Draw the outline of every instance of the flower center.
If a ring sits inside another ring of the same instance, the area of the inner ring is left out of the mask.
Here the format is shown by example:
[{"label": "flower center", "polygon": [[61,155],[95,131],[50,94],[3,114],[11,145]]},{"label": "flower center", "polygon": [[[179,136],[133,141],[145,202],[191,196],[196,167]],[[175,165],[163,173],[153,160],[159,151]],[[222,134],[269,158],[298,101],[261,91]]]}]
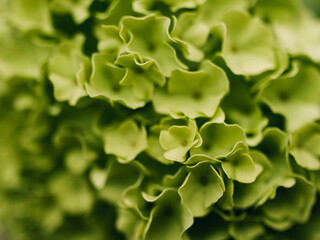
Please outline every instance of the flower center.
[{"label": "flower center", "polygon": [[237,53],[238,52],[238,48],[234,45],[231,47],[231,51],[234,53]]},{"label": "flower center", "polygon": [[198,100],[202,98],[202,93],[198,91],[193,92],[193,95],[192,95],[195,100]]},{"label": "flower center", "polygon": [[207,143],[205,144],[204,144],[203,148],[205,151],[209,151],[211,148],[211,146]]},{"label": "flower center", "polygon": [[163,214],[167,217],[173,216],[174,212],[172,208],[170,207],[165,207],[163,211]]},{"label": "flower center", "polygon": [[142,68],[137,66],[135,69],[134,69],[137,74],[142,74],[144,71]]},{"label": "flower center", "polygon": [[181,143],[181,145],[185,147],[185,146],[189,145],[188,144],[187,140],[183,140]]},{"label": "flower center", "polygon": [[119,92],[120,90],[120,85],[118,84],[116,84],[112,86],[112,91],[115,92]]},{"label": "flower center", "polygon": [[201,185],[205,186],[208,185],[209,180],[208,179],[207,177],[203,176],[198,180],[200,181]]},{"label": "flower center", "polygon": [[288,101],[289,97],[288,93],[284,92],[280,92],[279,94],[279,98],[283,101]]},{"label": "flower center", "polygon": [[156,49],[156,47],[154,43],[149,43],[147,47],[150,52],[154,52]]},{"label": "flower center", "polygon": [[134,141],[133,140],[130,144],[131,147],[133,148],[137,146],[137,143]]}]

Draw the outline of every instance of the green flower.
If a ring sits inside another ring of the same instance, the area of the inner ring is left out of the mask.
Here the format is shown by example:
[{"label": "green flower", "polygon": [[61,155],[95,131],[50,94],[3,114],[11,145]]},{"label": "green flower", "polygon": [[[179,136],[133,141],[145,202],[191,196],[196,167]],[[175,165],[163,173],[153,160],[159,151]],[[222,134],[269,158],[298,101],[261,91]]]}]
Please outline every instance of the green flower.
[{"label": "green flower", "polygon": [[225,186],[223,181],[221,177],[212,165],[208,162],[203,161],[193,166],[188,166],[187,169],[189,173],[184,182],[178,191],[181,197],[183,204],[191,210],[193,216],[198,217],[206,215],[210,211],[210,207],[221,198],[225,190]]},{"label": "green flower", "polygon": [[98,43],[97,47],[99,51],[99,53],[103,53],[107,55],[108,59],[111,63],[113,63],[121,53],[125,51],[125,45],[119,34],[120,30],[119,27],[112,25],[103,25],[96,28],[95,29],[95,35],[96,35],[98,39]]},{"label": "green flower", "polygon": [[252,150],[254,151],[250,151],[250,155],[254,162],[264,169],[263,170],[253,183],[247,184],[238,182],[234,182],[234,193],[233,198],[235,207],[243,209],[253,206],[263,199],[269,197],[272,193],[270,189],[271,188],[267,188],[269,178],[271,173],[273,169],[272,165],[268,159],[264,154],[256,150]]},{"label": "green flower", "polygon": [[245,141],[245,136],[243,130],[237,125],[230,125],[223,123],[216,123],[208,122],[201,127],[199,132],[201,136],[203,141],[202,145],[198,148],[191,148],[191,155],[201,153],[199,154],[204,154],[214,158],[225,157],[229,155],[236,144],[241,141]]},{"label": "green flower", "polygon": [[251,240],[258,239],[259,236],[264,236],[265,232],[263,225],[254,221],[246,219],[246,220],[238,222],[232,222],[229,226],[229,230],[230,234],[234,239],[239,240]]},{"label": "green flower", "polygon": [[[184,65],[177,59],[175,49],[168,43],[174,43],[174,41],[169,34],[168,30],[170,23],[169,18],[161,16],[156,16],[152,15],[141,18],[128,17],[124,17],[121,22],[121,28],[120,35],[125,42],[128,52],[134,53],[138,53],[144,58],[149,58],[155,61],[158,66],[159,66],[160,72],[164,74],[165,76],[169,76],[173,70],[177,69],[184,68]],[[146,39],[146,35],[148,36]]]},{"label": "green flower", "polygon": [[159,140],[159,134],[148,134],[148,147],[147,151],[150,156],[164,164],[173,164],[174,162],[169,160],[164,157],[165,150],[161,147]]},{"label": "green flower", "polygon": [[169,160],[181,162],[185,161],[186,155],[190,148],[200,146],[202,142],[200,136],[197,132],[197,128],[196,124],[194,120],[189,120],[186,126],[173,125],[168,128],[168,130],[162,130],[160,133],[160,137],[159,139],[161,147],[167,152],[164,152],[164,157]]},{"label": "green flower", "polygon": [[235,207],[243,209],[250,207],[264,204],[269,198],[273,198],[278,187],[290,188],[294,185],[296,181],[292,174],[291,168],[289,164],[288,153],[288,142],[287,137],[284,133],[277,129],[272,128],[265,131],[263,139],[256,148],[260,151],[254,150],[250,151],[250,155],[258,167],[258,168],[263,168],[263,170],[259,176],[257,176],[256,180],[250,184],[246,184],[235,182],[234,189],[234,199]]},{"label": "green flower", "polygon": [[230,91],[222,101],[221,105],[226,114],[228,120],[233,123],[239,124],[243,129],[247,135],[247,141],[249,144],[253,144],[261,139],[262,135],[262,129],[268,124],[268,120],[263,114],[258,104],[258,100],[252,95],[252,91],[248,82],[246,82],[242,77],[234,76],[230,78]]},{"label": "green flower", "polygon": [[236,146],[234,148],[233,152],[225,158],[225,160],[221,162],[221,164],[222,168],[228,177],[237,181],[244,183],[250,183],[254,182],[258,175],[261,173],[262,169],[259,164],[255,164],[252,158],[249,153],[249,150],[247,146],[244,142],[238,142]]},{"label": "green flower", "polygon": [[236,10],[240,11],[244,11],[248,6],[248,1],[244,0],[226,0],[222,2],[223,1],[217,0],[209,0],[211,1],[206,1],[199,9],[199,21],[206,24],[209,29],[210,29],[220,23],[225,15],[229,13],[228,12]]},{"label": "green flower", "polygon": [[149,182],[145,180],[145,175],[141,174],[136,182],[123,191],[122,196],[122,201],[120,205],[123,209],[124,207],[133,209],[136,213],[140,215],[141,218],[145,220],[149,217],[150,213],[150,206],[148,206],[148,203],[145,198],[144,198],[146,194],[144,191],[144,187],[149,184]]},{"label": "green flower", "polygon": [[139,166],[135,162],[131,162],[126,164],[119,163],[113,159],[109,159],[108,165],[107,165],[106,169],[101,169],[101,174],[103,174],[102,171],[104,171],[104,175],[102,185],[98,186],[99,190],[98,193],[101,198],[109,202],[120,206],[122,203],[123,197],[130,188],[140,181],[141,175],[141,170]]},{"label": "green flower", "polygon": [[39,30],[49,34],[53,32],[52,20],[50,15],[50,11],[48,1],[37,1],[31,2],[27,0],[11,0],[7,3],[9,6],[9,19],[12,24],[20,30],[23,31]]},{"label": "green flower", "polygon": [[68,101],[70,105],[75,105],[81,97],[87,96],[84,85],[85,81],[89,78],[90,72],[89,66],[90,62],[88,58],[84,56],[81,52],[81,47],[83,39],[82,37],[77,37],[74,41],[66,42],[62,43],[57,53],[51,57],[49,62],[48,69],[49,78],[53,85],[55,98],[59,101]]},{"label": "green flower", "polygon": [[86,20],[89,17],[90,13],[87,8],[92,4],[93,0],[83,0],[79,1],[69,0],[52,0],[54,1],[50,1],[50,7],[52,11],[58,14],[71,14],[71,15],[76,23],[79,24]]},{"label": "green flower", "polygon": [[107,26],[115,25],[119,25],[118,24],[123,16],[128,15],[134,16],[137,14],[132,10],[133,0],[113,0],[108,7],[105,12],[97,12],[95,15],[96,18],[100,20],[99,24]]},{"label": "green flower", "polygon": [[308,9],[300,1],[284,0],[280,2],[275,0],[269,1],[258,1],[255,11],[268,22],[276,37],[281,46],[286,49],[286,51],[295,56],[300,56],[302,55],[310,57],[313,61],[318,62],[320,61],[319,53],[320,53],[319,41],[320,37],[320,31],[319,29],[320,25],[319,20],[310,14]]},{"label": "green flower", "polygon": [[250,17],[250,15],[238,11],[234,11],[224,15],[223,21],[226,26],[226,35],[224,39],[221,54],[225,60],[228,66],[235,74],[242,75],[256,75],[275,68],[276,67],[275,56],[273,48],[273,38],[271,33],[267,27],[262,22],[255,18]]},{"label": "green flower", "polygon": [[278,188],[276,193],[275,198],[265,203],[262,207],[263,217],[263,221],[268,225],[275,229],[282,230],[287,229],[296,223],[303,223],[308,220],[312,210],[314,204],[316,199],[316,190],[313,184],[300,176],[296,176],[296,182],[293,187],[289,188]]},{"label": "green flower", "polygon": [[320,102],[320,95],[318,94],[320,91],[320,73],[318,69],[311,65],[299,63],[298,67],[298,71],[297,75],[280,78],[274,81],[266,88],[262,91],[262,100],[269,105],[273,112],[281,114],[286,118],[286,127],[289,131],[293,131],[308,123],[312,122],[320,117],[320,110],[319,106]]},{"label": "green flower", "polygon": [[131,108],[136,108],[141,107],[145,105],[145,101],[140,99],[140,100],[136,98],[132,88],[132,86],[125,86],[121,85],[121,80],[125,77],[126,71],[124,68],[121,68],[109,62],[109,56],[105,54],[94,54],[92,58],[92,74],[89,81],[86,84],[87,91],[90,97],[94,97],[99,98],[105,97],[111,101],[119,102]]},{"label": "green flower", "polygon": [[75,176],[66,172],[59,172],[54,175],[50,180],[49,184],[49,188],[52,193],[56,198],[60,207],[66,212],[72,214],[81,214],[86,213],[90,211],[94,200],[93,195],[86,180],[80,176]]},{"label": "green flower", "polygon": [[255,82],[254,86],[252,87],[252,91],[260,91],[262,90],[270,84],[270,81],[276,80],[280,77],[288,76],[288,75],[292,74],[292,71],[295,71],[296,66],[289,66],[290,62],[289,61],[289,56],[288,54],[283,47],[277,46],[276,46],[274,50],[275,51],[276,63],[276,68],[266,72],[261,73],[260,75],[252,76],[250,80]]},{"label": "green flower", "polygon": [[137,124],[132,120],[128,120],[121,123],[111,127],[112,128],[107,128],[103,136],[104,142],[104,149],[107,154],[112,154],[116,155],[119,161],[125,163],[132,161],[140,152],[144,151],[147,147],[147,136],[146,131],[144,127],[139,128]]},{"label": "green flower", "polygon": [[184,54],[188,60],[195,61],[201,61],[205,54],[201,51],[201,47],[206,43],[209,32],[207,26],[197,20],[197,14],[192,12],[183,12],[176,20],[171,35],[184,46],[182,49]]},{"label": "green flower", "polygon": [[150,218],[147,225],[144,239],[147,240],[177,239],[181,239],[182,235],[193,223],[193,218],[191,213],[185,206],[181,204],[181,200],[179,195],[176,191],[172,189],[168,189],[163,192],[154,200],[155,204],[151,212]]},{"label": "green flower", "polygon": [[135,240],[142,239],[143,237],[144,230],[146,226],[147,220],[142,218],[134,209],[128,208],[118,208],[117,210],[117,214],[116,227],[119,231],[123,232],[126,236],[126,239],[131,240]]},{"label": "green flower", "polygon": [[[209,44],[216,43],[216,33],[211,33],[211,29],[219,25],[221,26],[223,16],[230,11],[236,9],[240,10],[244,10],[248,4],[245,0],[226,0],[222,2],[218,0],[211,0],[207,1],[200,5],[197,11],[191,12],[185,12],[181,13],[178,17],[175,25],[172,31],[172,36],[179,41],[184,45],[183,52],[187,59],[193,61],[201,61],[206,53],[206,49]],[[225,30],[225,26],[223,25],[223,29]],[[210,41],[206,44],[209,39]]]},{"label": "green flower", "polygon": [[29,78],[33,78],[39,80],[42,78],[42,67],[47,60],[52,50],[52,44],[34,36],[29,36],[23,35],[15,30],[9,27],[4,20],[3,24],[0,28],[0,36],[7,36],[0,39],[0,67],[1,75],[6,78],[15,77]]},{"label": "green flower", "polygon": [[176,118],[184,115],[190,118],[203,117],[212,117],[217,109],[220,102],[223,97],[229,90],[229,82],[224,72],[219,67],[208,61],[204,61],[201,65],[201,67],[199,71],[192,72],[180,70],[173,71],[168,83],[167,92],[163,89],[157,89],[153,101],[154,106],[156,110],[161,113],[170,114],[171,116]]},{"label": "green flower", "polygon": [[97,157],[97,153],[94,151],[86,148],[82,149],[74,149],[70,150],[66,153],[65,160],[65,164],[68,169],[72,173],[81,175],[82,174],[86,171],[88,167]]},{"label": "green flower", "polygon": [[119,56],[115,62],[115,64],[122,66],[126,68],[126,72],[124,78],[120,81],[120,85],[125,86],[130,86],[136,99],[141,100],[146,102],[152,99],[154,91],[154,84],[162,86],[165,84],[165,79],[163,75],[159,71],[158,67],[154,62],[147,59],[142,59],[139,55],[135,54],[128,54]]},{"label": "green flower", "polygon": [[320,170],[320,126],[317,124],[309,124],[302,127],[296,131],[292,135],[292,141],[290,147],[290,152],[293,156],[297,163],[301,166],[309,170]]}]

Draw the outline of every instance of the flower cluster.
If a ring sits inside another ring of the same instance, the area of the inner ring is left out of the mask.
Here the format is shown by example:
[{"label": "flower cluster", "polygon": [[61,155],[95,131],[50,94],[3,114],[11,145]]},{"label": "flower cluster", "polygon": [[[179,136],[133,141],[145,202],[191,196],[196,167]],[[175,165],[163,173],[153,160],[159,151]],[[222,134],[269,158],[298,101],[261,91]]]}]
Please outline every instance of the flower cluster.
[{"label": "flower cluster", "polygon": [[320,173],[320,20],[298,0],[65,0],[1,0],[0,8],[0,238],[16,240],[39,239],[97,240],[106,239],[151,240],[215,240],[230,239],[243,240],[266,239],[319,239],[320,209],[319,205]]}]

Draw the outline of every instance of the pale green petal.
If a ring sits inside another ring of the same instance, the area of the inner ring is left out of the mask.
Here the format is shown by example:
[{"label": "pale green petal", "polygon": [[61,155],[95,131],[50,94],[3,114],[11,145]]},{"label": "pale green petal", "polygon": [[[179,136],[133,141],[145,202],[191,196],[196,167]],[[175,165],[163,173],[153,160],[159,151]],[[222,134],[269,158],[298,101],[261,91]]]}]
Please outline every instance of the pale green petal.
[{"label": "pale green petal", "polygon": [[186,154],[190,149],[192,147],[196,145],[200,141],[201,141],[197,135],[197,127],[195,121],[189,120],[187,126],[180,126],[176,125],[170,126],[168,130],[161,130],[159,140],[161,147],[166,151],[163,156],[169,160],[181,162],[185,161]]},{"label": "pale green petal", "polygon": [[274,228],[274,229],[283,230],[287,229],[295,223],[303,223],[307,221],[311,213],[311,211],[316,199],[316,190],[313,184],[301,177],[296,177],[296,184],[291,188],[278,188],[275,199],[273,199],[265,203],[262,207],[263,214],[263,219],[266,224]]},{"label": "pale green petal", "polygon": [[234,191],[234,198],[235,206],[239,208],[246,208],[255,205],[263,205],[268,199],[272,198],[280,186],[288,188],[292,187],[296,181],[292,174],[291,168],[289,164],[288,153],[288,141],[286,135],[278,129],[266,129],[262,142],[258,146],[259,151],[250,151],[250,155],[255,163],[256,168],[262,168],[263,170],[261,173],[253,183],[247,184],[239,183],[235,182]]},{"label": "pale green petal", "polygon": [[116,155],[119,161],[124,162],[128,162],[133,160],[140,152],[144,151],[147,147],[147,138],[146,131],[144,127],[139,128],[136,123],[132,120],[128,120],[124,122],[111,128],[111,129],[107,128],[105,132],[103,137],[105,142],[104,145],[105,152],[108,154],[112,154]]},{"label": "pale green petal", "polygon": [[95,167],[91,169],[89,176],[90,180],[94,187],[98,189],[102,189],[104,186],[106,181],[107,175],[106,169],[101,169],[97,167]]},{"label": "pale green petal", "polygon": [[319,105],[320,101],[320,95],[318,94],[320,91],[320,73],[318,69],[311,65],[299,63],[299,71],[296,76],[280,78],[272,82],[272,84],[263,91],[262,96],[263,100],[268,104],[275,113],[283,114],[287,122],[286,126],[289,131],[293,131],[299,128],[305,124],[311,122],[320,117],[320,109]]},{"label": "pale green petal", "polygon": [[147,221],[141,218],[141,217],[134,209],[126,208],[119,208],[118,211],[118,216],[116,222],[116,227],[117,229],[125,234],[128,240],[137,240],[142,239],[142,237]]},{"label": "pale green petal", "polygon": [[251,138],[253,138],[261,133],[263,128],[268,124],[268,120],[263,114],[256,98],[253,96],[251,86],[246,80],[239,76],[235,76],[230,79],[230,91],[223,100],[221,105],[226,115],[226,117],[230,122],[238,124],[243,128],[247,135],[250,134]]},{"label": "pale green petal", "polygon": [[74,20],[78,25],[88,18],[90,13],[89,13],[88,9],[91,4],[92,4],[93,0],[83,0],[79,1],[69,0],[54,0],[50,1],[50,8],[55,12],[59,14],[71,14]]},{"label": "pale green petal", "polygon": [[304,55],[310,57],[313,61],[318,62],[320,61],[319,55],[320,51],[319,43],[320,35],[319,28],[320,24],[317,18],[310,14],[309,10],[306,9],[304,5],[304,1],[299,1],[283,0],[280,2],[276,0],[271,0],[269,1],[258,1],[256,8],[257,13],[268,21],[282,47],[284,47],[291,55]]},{"label": "pale green petal", "polygon": [[239,181],[239,182],[248,183],[254,182],[259,173],[255,167],[254,163],[250,155],[246,153],[242,153],[241,151],[236,151],[235,153],[227,157],[226,160],[221,163],[221,165],[223,169],[229,178]]},{"label": "pale green petal", "polygon": [[53,30],[52,21],[50,14],[49,5],[47,1],[34,1],[30,2],[29,0],[9,0],[9,11],[10,13],[9,18],[13,25],[22,31],[38,30],[42,31],[46,33],[52,33]]},{"label": "pale green petal", "polygon": [[174,162],[169,160],[164,157],[164,154],[165,152],[161,146],[159,141],[159,137],[156,135],[149,135],[148,138],[148,149],[146,150],[150,156],[154,158],[164,164],[173,164]]},{"label": "pale green petal", "polygon": [[87,91],[90,97],[95,97],[100,98],[104,97],[112,101],[120,102],[134,109],[145,105],[145,101],[140,100],[135,97],[131,86],[124,86],[120,85],[120,81],[122,80],[125,75],[125,70],[115,65],[110,63],[108,55],[102,54],[94,54],[92,58],[92,74],[89,81],[86,85]]},{"label": "pale green petal", "polygon": [[106,172],[106,178],[104,186],[100,189],[99,194],[100,197],[113,204],[120,205],[124,193],[132,186],[137,182],[140,181],[140,170],[137,165],[132,162],[127,164],[121,164],[113,160],[109,161]]},{"label": "pale green petal", "polygon": [[55,98],[59,101],[68,101],[70,105],[75,105],[80,98],[86,96],[87,94],[83,86],[85,81],[88,81],[89,77],[89,66],[90,62],[89,59],[82,54],[80,49],[81,45],[77,47],[77,43],[72,42],[68,43],[69,42],[62,44],[58,52],[50,58],[48,69],[49,78],[53,85]]},{"label": "pale green petal", "polygon": [[319,170],[320,168],[320,159],[311,153],[306,150],[302,149],[294,149],[289,152],[293,155],[293,156],[298,164],[303,167],[310,170]]},{"label": "pale green petal", "polygon": [[310,170],[320,170],[320,129],[319,125],[315,124],[308,124],[295,131],[292,135],[292,139],[290,148],[290,152],[298,164],[303,167]]},{"label": "pale green petal", "polygon": [[52,193],[56,198],[60,207],[68,213],[73,214],[86,213],[90,211],[93,203],[94,199],[88,184],[84,178],[79,176],[74,176],[65,172],[61,172],[56,174],[50,179],[49,188]]},{"label": "pale green petal", "polygon": [[197,14],[192,12],[185,12],[178,16],[175,26],[175,27],[172,32],[172,36],[176,38],[185,42],[187,42],[195,46],[200,47],[204,45],[207,40],[207,38],[209,34],[209,29],[202,23],[198,21],[197,20]]},{"label": "pale green petal", "polygon": [[[169,18],[157,16],[148,16],[143,18],[126,17],[122,19],[121,24],[121,29],[120,34],[126,43],[128,51],[133,52],[138,52],[143,57],[149,58],[155,61],[159,67],[160,71],[166,76],[169,76],[173,70],[177,69],[184,68],[184,65],[177,59],[175,50],[171,46],[169,43],[174,41],[169,35],[168,30],[170,22]],[[146,33],[148,36],[146,39]]]},{"label": "pale green petal", "polygon": [[101,24],[108,25],[118,25],[119,21],[121,20],[122,16],[129,15],[135,15],[135,14],[132,8],[133,0],[116,0],[111,2],[110,6],[107,8],[106,12],[100,13],[101,12],[96,13],[96,17],[100,20],[101,20]]},{"label": "pale green petal", "polygon": [[185,206],[181,205],[181,200],[179,195],[176,191],[172,189],[168,189],[161,194],[156,200],[154,208],[152,209],[150,218],[147,227],[145,237],[144,239],[149,240],[177,239],[181,239],[182,234],[193,224],[193,218],[191,213]]},{"label": "pale green petal", "polygon": [[91,162],[95,160],[97,156],[96,152],[90,149],[72,149],[66,153],[65,160],[65,164],[70,171],[76,174],[81,174],[87,169]]},{"label": "pale green petal", "polygon": [[230,235],[234,237],[234,239],[239,240],[252,240],[256,239],[260,236],[261,238],[265,232],[265,230],[262,224],[252,221],[248,220],[244,220],[246,221],[232,223],[230,224],[229,229]]},{"label": "pale green petal", "polygon": [[203,216],[210,211],[209,207],[216,202],[221,198],[225,189],[224,183],[221,177],[211,164],[207,162],[201,162],[193,166],[188,168],[189,173],[185,180],[185,181],[179,189],[179,193],[182,199],[182,203],[189,208],[194,216],[197,217]]},{"label": "pale green petal", "polygon": [[248,15],[237,11],[231,11],[222,19],[226,26],[226,35],[223,44],[222,55],[230,69],[236,74],[247,75],[255,75],[276,68],[276,63],[275,54],[273,50],[273,38],[271,33],[267,27],[257,18],[253,18]]},{"label": "pale green petal", "polygon": [[42,67],[47,60],[52,50],[52,45],[33,37],[24,35],[20,33],[13,29],[10,29],[4,22],[0,28],[0,35],[5,37],[0,37],[0,70],[5,78],[15,77],[13,76],[27,78],[41,79],[42,73]]},{"label": "pale green petal", "polygon": [[199,153],[207,155],[214,158],[226,156],[230,153],[236,144],[240,141],[245,141],[245,136],[243,130],[237,125],[230,125],[223,123],[209,123],[204,124],[201,128],[199,132],[203,140],[202,145],[198,148],[191,148],[191,154],[195,154]]},{"label": "pale green petal", "polygon": [[[192,72],[177,70],[173,72],[170,79],[169,79],[167,92],[163,89],[157,89],[153,101],[156,111],[163,113],[169,114],[173,117],[177,117],[183,115],[193,118],[200,117],[212,117],[217,109],[220,102],[223,97],[229,90],[229,82],[224,72],[220,68],[208,61],[204,61],[199,71]],[[206,89],[202,87],[206,85]]]},{"label": "pale green petal", "polygon": [[110,62],[112,62],[116,60],[116,59],[120,54],[122,52],[126,49],[124,43],[119,34],[120,30],[119,27],[111,25],[103,25],[102,27],[98,28],[95,29],[95,34],[97,35],[98,41],[98,45],[97,47],[100,53],[105,53],[109,58]]},{"label": "pale green petal", "polygon": [[207,28],[211,28],[220,22],[221,22],[222,18],[229,12],[235,10],[245,10],[247,6],[246,0],[223,0],[225,1],[217,0],[208,0],[200,7],[199,12],[199,21],[204,23],[209,27]]},{"label": "pale green petal", "polygon": [[233,180],[227,178],[226,175],[223,175],[223,179],[225,186],[225,192],[224,192],[222,197],[218,200],[217,205],[220,208],[224,210],[228,210],[231,211],[234,207],[234,202],[233,198],[234,190],[234,184]]},{"label": "pale green petal", "polygon": [[120,85],[125,86],[131,87],[134,95],[136,99],[147,102],[153,98],[154,89],[156,84],[163,86],[165,83],[165,79],[163,75],[159,71],[158,67],[154,62],[147,59],[143,59],[137,54],[127,54],[119,56],[115,62],[115,64],[122,66],[126,68],[126,72],[123,78],[120,82]]}]

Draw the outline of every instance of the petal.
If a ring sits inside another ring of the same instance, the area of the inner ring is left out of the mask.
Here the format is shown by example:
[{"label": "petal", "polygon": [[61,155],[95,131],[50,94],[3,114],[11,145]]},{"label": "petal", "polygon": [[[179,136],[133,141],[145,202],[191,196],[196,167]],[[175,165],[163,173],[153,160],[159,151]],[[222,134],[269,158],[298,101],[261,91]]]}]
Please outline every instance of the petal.
[{"label": "petal", "polygon": [[197,217],[203,216],[209,211],[209,207],[216,202],[221,198],[225,189],[224,183],[222,179],[215,169],[207,162],[201,162],[196,165],[188,168],[190,172],[182,185],[179,189],[179,193],[182,199],[182,203],[189,208],[194,216]]},{"label": "petal", "polygon": [[92,63],[93,67],[92,74],[90,80],[86,85],[87,91],[90,97],[104,97],[113,101],[121,102],[127,106],[135,109],[136,108],[141,107],[145,105],[145,101],[140,100],[135,97],[133,92],[131,86],[121,86],[120,82],[125,75],[125,70],[110,63],[108,55],[102,54],[94,54],[92,58]]},{"label": "petal", "polygon": [[48,69],[49,74],[49,78],[53,85],[55,98],[59,101],[68,101],[70,105],[75,105],[80,98],[86,96],[87,94],[82,85],[86,81],[89,79],[89,75],[88,71],[89,65],[89,59],[87,58],[81,53],[80,48],[81,46],[76,47],[74,43],[71,42],[62,44],[59,51],[50,59]]},{"label": "petal", "polygon": [[179,195],[174,189],[169,189],[165,191],[157,198],[155,207],[152,209],[150,218],[147,227],[145,237],[144,239],[149,240],[177,239],[181,239],[182,234],[191,226],[193,222],[193,218],[189,210],[185,206],[181,205],[181,200]]},{"label": "petal", "polygon": [[259,173],[255,167],[254,163],[250,155],[246,153],[241,153],[241,151],[237,151],[237,152],[227,157],[226,160],[221,163],[221,165],[223,169],[229,178],[239,181],[239,182],[248,183],[254,182]]},{"label": "petal", "polygon": [[[171,72],[175,69],[179,69],[185,66],[177,59],[175,51],[168,43],[173,41],[169,35],[168,30],[170,22],[169,18],[157,16],[148,16],[143,18],[124,17],[121,22],[121,28],[120,35],[126,42],[128,51],[133,52],[138,52],[142,57],[146,57],[154,60],[158,65],[160,70],[165,76],[169,76]],[[146,39],[146,33],[149,36]]]},{"label": "petal", "polygon": [[268,70],[274,69],[276,67],[275,56],[273,49],[273,38],[271,33],[267,27],[260,21],[256,18],[252,18],[248,15],[237,11],[231,11],[223,19],[226,26],[226,36],[223,43],[222,55],[230,69],[236,74],[241,75],[256,75]]},{"label": "petal", "polygon": [[296,184],[291,188],[280,188],[277,190],[276,197],[269,201],[264,204],[262,208],[263,214],[263,221],[268,225],[274,228],[274,229],[283,230],[287,229],[295,223],[303,223],[307,221],[311,213],[311,211],[316,199],[316,190],[313,184],[302,177],[296,177]]},{"label": "petal", "polygon": [[9,18],[15,27],[22,31],[40,30],[46,33],[52,33],[53,31],[52,21],[49,9],[49,5],[47,1],[41,1],[31,2],[27,0],[14,0],[9,2]]},{"label": "petal", "polygon": [[56,198],[61,208],[68,213],[73,214],[86,213],[90,211],[93,203],[94,199],[88,184],[86,180],[82,177],[78,176],[74,176],[65,172],[56,173],[50,180],[49,188],[52,193]]},{"label": "petal", "polygon": [[243,130],[237,125],[230,125],[223,123],[214,123],[208,122],[202,126],[199,132],[203,140],[202,145],[198,148],[191,148],[191,155],[199,153],[204,154],[214,158],[226,156],[230,153],[235,145],[240,141],[245,141],[245,136]]},{"label": "petal", "polygon": [[320,107],[319,109],[320,97],[319,93],[320,91],[320,71],[313,66],[300,63],[299,66],[299,71],[295,76],[280,78],[272,82],[272,84],[263,91],[262,96],[263,100],[269,105],[274,112],[283,114],[287,121],[287,129],[290,131],[294,131],[305,124],[311,122],[320,117]]},{"label": "petal", "polygon": [[174,71],[171,76],[168,83],[168,93],[163,89],[157,89],[153,101],[156,111],[163,113],[169,114],[173,117],[177,117],[183,114],[191,118],[202,117],[209,117],[213,116],[223,96],[228,92],[229,88],[228,80],[224,72],[220,68],[208,61],[204,61],[201,66],[201,70],[194,72],[190,72],[178,70]]},{"label": "petal", "polygon": [[119,161],[124,162],[128,162],[133,160],[140,152],[144,151],[147,147],[147,138],[146,131],[144,127],[139,128],[136,123],[132,120],[128,120],[115,127],[111,129],[106,129],[105,133],[103,137],[105,142],[104,149],[107,154],[113,154],[117,156]]}]

